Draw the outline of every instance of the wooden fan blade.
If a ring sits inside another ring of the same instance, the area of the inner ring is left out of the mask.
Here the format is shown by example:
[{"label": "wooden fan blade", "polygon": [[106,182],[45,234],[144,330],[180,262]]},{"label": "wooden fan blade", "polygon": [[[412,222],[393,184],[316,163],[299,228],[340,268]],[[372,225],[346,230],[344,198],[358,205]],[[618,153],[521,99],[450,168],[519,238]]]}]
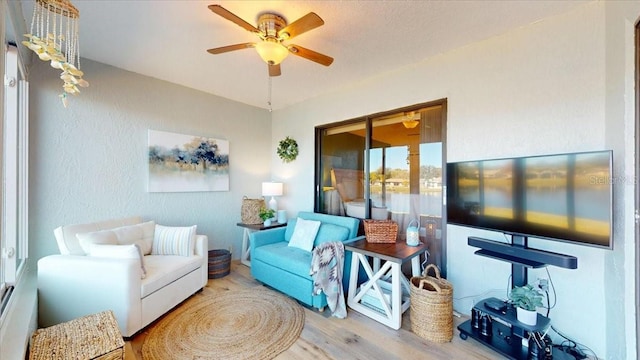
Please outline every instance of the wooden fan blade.
[{"label": "wooden fan blade", "polygon": [[216,48],[209,49],[206,51],[212,54],[219,54],[232,51],[244,49],[251,48],[255,47],[255,43],[240,43],[242,44],[237,44],[220,47]]},{"label": "wooden fan blade", "polygon": [[331,65],[334,60],[333,58],[323,54],[302,47],[297,45],[290,45],[288,48],[291,53],[298,56],[302,57],[320,64],[326,66]]},{"label": "wooden fan blade", "polygon": [[280,64],[275,64],[277,65],[268,65],[269,76],[273,77],[276,76],[280,76],[281,74],[281,69]]},{"label": "wooden fan blade", "polygon": [[211,11],[224,18],[240,26],[248,31],[257,33],[260,31],[256,27],[250,24],[244,20],[227,10],[219,5],[209,5],[208,7]]},{"label": "wooden fan blade", "polygon": [[290,39],[303,33],[323,25],[324,21],[315,13],[312,12],[295,21],[279,31],[277,35],[282,39]]}]

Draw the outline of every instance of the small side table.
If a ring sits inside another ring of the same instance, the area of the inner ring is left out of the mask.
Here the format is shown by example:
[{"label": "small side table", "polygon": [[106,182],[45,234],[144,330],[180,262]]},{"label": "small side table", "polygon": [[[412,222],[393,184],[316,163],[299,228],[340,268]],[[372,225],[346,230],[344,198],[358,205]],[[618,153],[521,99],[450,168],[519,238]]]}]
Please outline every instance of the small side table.
[{"label": "small side table", "polygon": [[[397,330],[401,327],[402,314],[410,307],[410,296],[403,296],[403,287],[410,294],[410,284],[402,272],[401,266],[404,262],[415,259],[428,247],[423,243],[417,246],[408,246],[405,242],[387,243],[369,243],[364,239],[345,244],[345,250],[352,251],[353,255],[351,261],[350,278],[347,301],[349,307],[385,325]],[[358,288],[357,282],[360,265],[363,267],[369,279]],[[419,265],[412,267],[413,276],[420,276]],[[374,269],[370,266],[367,257],[373,257]],[[379,267],[380,261],[386,261],[383,265]],[[372,302],[378,305],[373,309]],[[366,296],[368,301],[364,301]]]},{"label": "small side table", "polygon": [[251,224],[237,223],[237,226],[244,228],[243,234],[243,238],[241,251],[241,255],[240,259],[243,264],[251,268],[250,255],[250,234],[254,232],[259,231],[275,228],[286,226],[286,223],[271,222],[273,223],[268,226],[264,226],[264,224]]}]

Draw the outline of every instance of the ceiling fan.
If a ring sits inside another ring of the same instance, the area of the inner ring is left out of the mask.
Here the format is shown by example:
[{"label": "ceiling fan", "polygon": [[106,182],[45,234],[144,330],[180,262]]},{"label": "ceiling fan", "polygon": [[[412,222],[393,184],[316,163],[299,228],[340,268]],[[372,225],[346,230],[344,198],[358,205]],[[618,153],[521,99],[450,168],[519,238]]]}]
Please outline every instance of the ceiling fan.
[{"label": "ceiling fan", "polygon": [[267,12],[259,15],[257,21],[257,28],[219,5],[208,5],[209,9],[216,14],[257,35],[261,39],[257,42],[241,43],[206,50],[212,54],[219,54],[232,51],[250,48],[255,48],[259,55],[268,65],[269,76],[281,76],[280,64],[286,57],[290,53],[326,66],[331,65],[334,59],[326,55],[293,44],[287,45],[282,42],[323,25],[324,21],[316,14],[311,12],[288,25],[284,18],[277,14]]}]

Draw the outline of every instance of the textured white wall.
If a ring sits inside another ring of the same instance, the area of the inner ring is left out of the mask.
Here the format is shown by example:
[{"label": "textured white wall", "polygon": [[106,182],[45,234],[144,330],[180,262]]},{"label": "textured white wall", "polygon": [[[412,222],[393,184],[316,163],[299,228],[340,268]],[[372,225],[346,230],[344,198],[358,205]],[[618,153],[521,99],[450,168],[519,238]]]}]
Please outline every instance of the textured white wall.
[{"label": "textured white wall", "polygon": [[[385,74],[273,113],[273,147],[288,134],[301,144],[299,159],[285,165],[274,154],[272,171],[288,184],[288,191],[280,202],[292,213],[313,208],[314,138],[313,126],[334,122],[442,98],[448,98],[447,159],[451,161],[608,149],[614,150],[615,177],[633,174],[633,25],[640,12],[640,2],[598,2],[587,4],[567,14],[557,16],[511,31],[506,34],[428,59],[419,64]],[[616,187],[614,195],[615,249],[611,251],[536,239],[531,239],[530,246],[578,256],[578,270],[548,268],[557,292],[557,305],[551,312],[552,324],[560,331],[591,348],[601,357],[612,359],[636,359],[634,256],[633,219],[633,183]],[[454,285],[455,309],[468,314],[474,301],[489,296],[505,297],[511,265],[474,255],[466,240],[471,235],[503,240],[503,234],[454,226],[447,226],[447,275]],[[547,276],[544,270],[530,271],[530,281]]]},{"label": "textured white wall", "polygon": [[[58,97],[62,87],[58,72],[37,59],[31,72],[30,197],[30,250],[32,259],[58,252],[52,230],[58,226],[135,215],[140,215],[161,224],[174,226],[197,225],[199,233],[209,236],[209,249],[233,247],[233,256],[238,259],[242,233],[236,224],[239,220],[242,195],[253,197],[260,196],[262,181],[270,179],[270,141],[271,123],[268,111],[84,59],[81,66],[91,86],[78,96],[69,98],[69,107],[64,109]],[[230,143],[230,192],[159,193],[147,193],[147,133],[149,129],[224,139]]]},{"label": "textured white wall", "polygon": [[[605,271],[606,332],[607,356],[612,359],[621,358],[626,354],[627,358],[638,358],[639,354],[634,351],[638,340],[635,321],[639,320],[634,304],[640,290],[637,284],[636,270],[638,259],[634,256],[638,245],[635,240],[634,198],[638,189],[638,181],[635,175],[638,169],[636,148],[639,140],[635,137],[636,125],[635,83],[636,69],[635,25],[640,17],[640,2],[606,2],[604,18],[606,24],[604,41],[605,65],[606,71],[604,80],[606,85],[605,106],[605,116],[606,121],[605,136],[607,144],[614,150],[614,183],[614,231],[616,251],[606,253],[604,265]],[[621,338],[619,327],[623,327],[625,337]]]}]

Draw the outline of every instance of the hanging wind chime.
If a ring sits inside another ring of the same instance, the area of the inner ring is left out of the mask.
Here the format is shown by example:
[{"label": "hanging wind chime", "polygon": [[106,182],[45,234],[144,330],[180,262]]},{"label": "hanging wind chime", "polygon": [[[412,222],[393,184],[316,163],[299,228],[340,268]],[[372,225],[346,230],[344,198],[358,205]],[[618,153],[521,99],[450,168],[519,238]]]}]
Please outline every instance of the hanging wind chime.
[{"label": "hanging wind chime", "polygon": [[79,11],[73,6],[69,0],[35,0],[30,33],[24,35],[29,41],[22,41],[23,45],[35,52],[42,61],[50,61],[50,65],[56,69],[62,70],[60,77],[63,81],[63,93],[59,95],[64,106],[67,107],[67,94],[76,95],[80,93],[79,87],[88,87],[89,83],[83,79],[83,73],[80,69],[79,40]]}]

